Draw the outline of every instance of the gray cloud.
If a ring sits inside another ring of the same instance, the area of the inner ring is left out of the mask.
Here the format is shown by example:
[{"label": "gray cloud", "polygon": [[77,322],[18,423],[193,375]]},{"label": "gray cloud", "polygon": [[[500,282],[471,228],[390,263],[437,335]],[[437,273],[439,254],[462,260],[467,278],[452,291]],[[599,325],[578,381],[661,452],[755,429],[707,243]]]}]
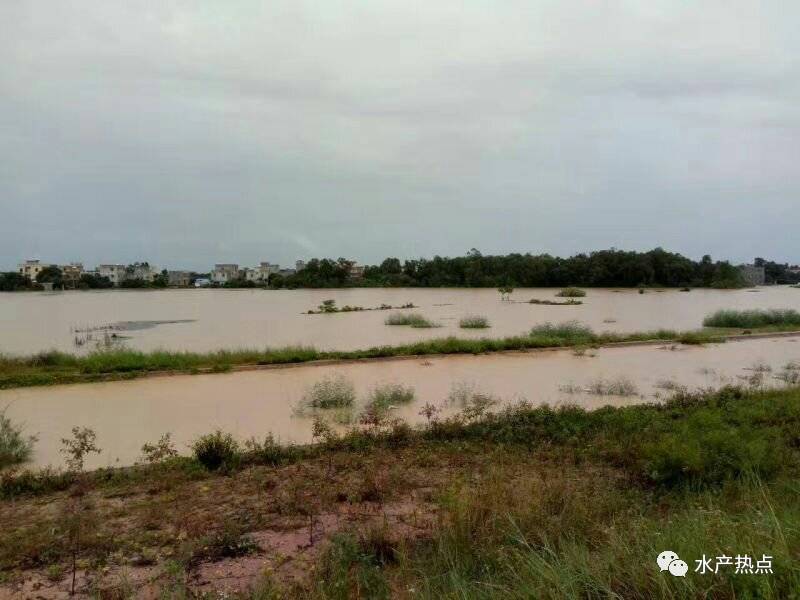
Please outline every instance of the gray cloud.
[{"label": "gray cloud", "polygon": [[471,3],[381,2],[370,3],[139,1],[14,0],[0,4],[0,243],[0,268],[12,268],[18,259],[124,261],[146,258],[160,265],[204,268],[216,261],[292,261],[313,255],[348,256],[369,262],[390,255],[461,254],[474,245],[485,252],[546,251],[563,254],[609,246],[649,248],[658,244],[696,256],[707,252],[741,261],[758,254],[799,261],[800,183],[800,44],[795,33],[800,6],[792,2],[475,2]]}]

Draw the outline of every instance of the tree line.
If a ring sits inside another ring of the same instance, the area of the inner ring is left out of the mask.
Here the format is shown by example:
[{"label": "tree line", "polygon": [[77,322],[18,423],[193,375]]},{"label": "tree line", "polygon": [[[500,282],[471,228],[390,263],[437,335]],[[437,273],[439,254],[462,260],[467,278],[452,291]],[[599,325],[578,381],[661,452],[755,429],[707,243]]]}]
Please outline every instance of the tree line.
[{"label": "tree line", "polygon": [[[558,287],[574,286],[595,287],[628,287],[647,286],[737,288],[746,285],[738,268],[727,261],[714,261],[709,254],[697,261],[658,247],[646,252],[624,251],[615,248],[563,258],[545,254],[484,255],[474,248],[464,256],[409,259],[387,258],[378,265],[366,266],[362,277],[354,278],[351,273],[354,262],[344,258],[335,259],[317,258],[308,261],[305,268],[291,275],[273,274],[268,281],[271,288],[386,287]],[[77,282],[67,285],[58,267],[49,267],[42,270],[34,283],[14,272],[0,274],[0,292],[41,288],[43,283],[53,283],[55,288],[70,287],[89,289],[113,287],[109,279],[84,273]],[[764,267],[767,283],[787,284],[800,283],[800,274],[793,272],[788,265],[757,257],[755,265]],[[167,287],[167,273],[163,270],[152,283],[129,278],[122,282],[121,287]],[[228,282],[224,287],[259,287],[253,281]]]},{"label": "tree line", "polygon": [[[564,258],[543,254],[484,255],[474,248],[464,256],[423,258],[402,261],[397,258],[387,258],[378,265],[366,266],[362,278],[354,280],[349,273],[353,262],[345,259],[313,259],[307,262],[306,268],[291,276],[270,278],[270,286],[276,288],[369,286],[412,287],[556,287],[575,286],[598,287],[628,287],[647,286],[737,288],[746,285],[738,268],[727,261],[715,261],[707,254],[698,261],[658,248],[645,252],[612,249]],[[798,283],[800,276],[789,271],[789,265],[757,259],[756,264],[765,267],[768,283]]]}]

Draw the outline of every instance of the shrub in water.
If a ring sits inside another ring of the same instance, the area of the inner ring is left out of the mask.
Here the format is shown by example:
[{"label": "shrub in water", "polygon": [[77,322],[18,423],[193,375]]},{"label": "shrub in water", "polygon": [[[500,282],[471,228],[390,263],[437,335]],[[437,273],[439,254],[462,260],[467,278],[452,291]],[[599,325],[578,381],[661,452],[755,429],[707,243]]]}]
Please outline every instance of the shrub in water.
[{"label": "shrub in water", "polygon": [[800,326],[800,312],[792,309],[771,309],[767,310],[756,309],[752,310],[720,310],[706,317],[702,324],[707,327],[752,328],[782,325]]},{"label": "shrub in water", "polygon": [[566,297],[570,298],[581,297],[586,297],[586,292],[578,288],[573,287],[569,287],[563,289],[555,295],[558,297]]},{"label": "shrub in water", "polygon": [[239,444],[231,434],[218,430],[213,433],[204,435],[195,441],[192,445],[192,450],[195,458],[207,469],[211,471],[217,470],[223,467],[228,468],[233,466],[239,458]]},{"label": "shrub in water", "polygon": [[385,384],[374,389],[369,399],[368,406],[383,410],[388,409],[389,407],[407,404],[413,401],[415,397],[415,392],[413,388],[409,386],[408,387],[401,384]]},{"label": "shrub in water", "polygon": [[475,329],[489,328],[490,324],[486,316],[473,315],[469,315],[462,318],[459,322],[460,328],[477,328]]},{"label": "shrub in water", "polygon": [[399,326],[410,326],[416,328],[430,328],[439,326],[423,316],[418,314],[413,314],[396,313],[389,315],[385,322],[386,325]]},{"label": "shrub in water", "polygon": [[304,397],[304,405],[310,408],[319,409],[330,409],[352,407],[356,398],[355,385],[342,375],[334,375],[323,379],[315,383],[308,391]]},{"label": "shrub in water", "polygon": [[5,414],[6,408],[0,411],[0,469],[16,464],[23,463],[29,460],[32,453],[32,449],[36,439],[34,436],[25,436],[22,431],[22,427],[15,425]]},{"label": "shrub in water", "polygon": [[590,393],[598,395],[625,396],[632,396],[638,393],[636,385],[631,381],[623,376],[612,380],[606,380],[600,379],[590,384],[588,389]]}]

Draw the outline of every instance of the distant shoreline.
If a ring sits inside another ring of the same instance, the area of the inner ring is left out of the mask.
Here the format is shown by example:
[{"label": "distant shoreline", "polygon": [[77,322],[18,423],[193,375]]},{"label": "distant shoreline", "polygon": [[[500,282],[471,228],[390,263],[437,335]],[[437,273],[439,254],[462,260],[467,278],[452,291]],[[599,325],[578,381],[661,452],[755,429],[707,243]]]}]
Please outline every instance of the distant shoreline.
[{"label": "distant shoreline", "polygon": [[[23,289],[17,290],[0,290],[0,294],[37,294],[58,295],[65,293],[85,292],[90,293],[131,292],[154,292],[199,291],[207,290],[218,291],[252,291],[289,292],[293,291],[314,290],[320,291],[324,290],[333,291],[378,289],[387,290],[427,290],[431,289],[474,290],[494,290],[497,286],[401,286],[379,285],[351,285],[335,287],[307,287],[285,288],[255,287],[231,287],[217,286],[195,287],[137,288],[126,288],[120,287],[101,289],[84,289],[46,290]],[[647,292],[670,291],[683,291],[683,286],[653,286],[630,287],[622,286],[577,286],[583,289],[592,290],[617,290],[621,292],[643,290]],[[762,286],[750,286],[725,288],[696,286],[688,290],[738,291],[755,290],[761,288],[797,288],[792,284],[771,284]],[[514,288],[514,293],[523,290],[561,290],[564,286],[523,286]]]}]

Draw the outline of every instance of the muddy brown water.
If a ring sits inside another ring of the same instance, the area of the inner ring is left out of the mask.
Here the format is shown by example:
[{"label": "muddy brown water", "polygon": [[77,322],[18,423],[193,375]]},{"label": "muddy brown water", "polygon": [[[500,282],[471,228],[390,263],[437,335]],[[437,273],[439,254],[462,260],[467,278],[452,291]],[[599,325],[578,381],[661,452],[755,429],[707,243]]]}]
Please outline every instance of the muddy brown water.
[{"label": "muddy brown water", "polygon": [[[413,423],[421,422],[420,408],[426,401],[442,407],[445,413],[459,409],[446,401],[455,385],[494,395],[503,405],[525,399],[535,404],[572,403],[589,408],[653,401],[656,394],[667,394],[660,386],[667,380],[692,388],[719,387],[728,383],[740,383],[754,372],[749,368],[763,363],[773,370],[765,375],[765,385],[783,385],[775,377],[788,362],[800,361],[800,337],[749,340],[709,346],[647,346],[604,348],[594,351],[597,355],[579,357],[568,350],[471,356],[445,356],[426,359],[390,360],[333,365],[304,365],[285,368],[224,374],[171,376],[130,381],[19,389],[0,391],[0,407],[8,405],[7,416],[24,424],[27,432],[38,435],[34,460],[35,466],[61,465],[60,442],[74,425],[94,428],[103,454],[91,457],[88,466],[128,465],[138,460],[142,443],[155,441],[165,432],[171,432],[179,450],[185,454],[189,443],[198,436],[218,428],[244,439],[270,432],[283,442],[308,442],[311,437],[311,418],[297,416],[293,409],[314,382],[339,374],[354,383],[361,406],[375,386],[395,382],[414,387],[416,401],[398,408],[394,414]],[[630,397],[600,396],[581,391],[600,379],[612,380],[624,376],[636,385],[639,394]]]},{"label": "muddy brown water", "polygon": [[[641,295],[635,290],[588,289],[581,306],[548,306],[527,304],[529,298],[554,299],[557,289],[516,289],[512,295],[515,302],[503,302],[495,289],[358,289],[273,291],[257,290],[193,290],[69,292],[53,293],[0,293],[0,353],[27,354],[49,349],[75,351],[73,330],[126,322],[150,323],[154,326],[123,331],[127,347],[145,350],[163,348],[175,350],[208,351],[224,348],[312,345],[320,349],[348,350],[450,335],[469,337],[518,335],[536,324],[577,319],[600,331],[633,331],[660,328],[697,329],[706,315],[720,308],[800,308],[800,289],[782,286],[760,288],[756,291],[694,290],[688,293],[675,290],[653,291]],[[397,306],[413,302],[417,311],[442,325],[434,330],[385,326],[387,310],[327,315],[301,315],[330,297],[340,306],[378,307],[382,304]],[[491,330],[460,330],[458,319],[469,314],[487,315],[492,325]],[[79,350],[91,348],[90,343]]]}]

